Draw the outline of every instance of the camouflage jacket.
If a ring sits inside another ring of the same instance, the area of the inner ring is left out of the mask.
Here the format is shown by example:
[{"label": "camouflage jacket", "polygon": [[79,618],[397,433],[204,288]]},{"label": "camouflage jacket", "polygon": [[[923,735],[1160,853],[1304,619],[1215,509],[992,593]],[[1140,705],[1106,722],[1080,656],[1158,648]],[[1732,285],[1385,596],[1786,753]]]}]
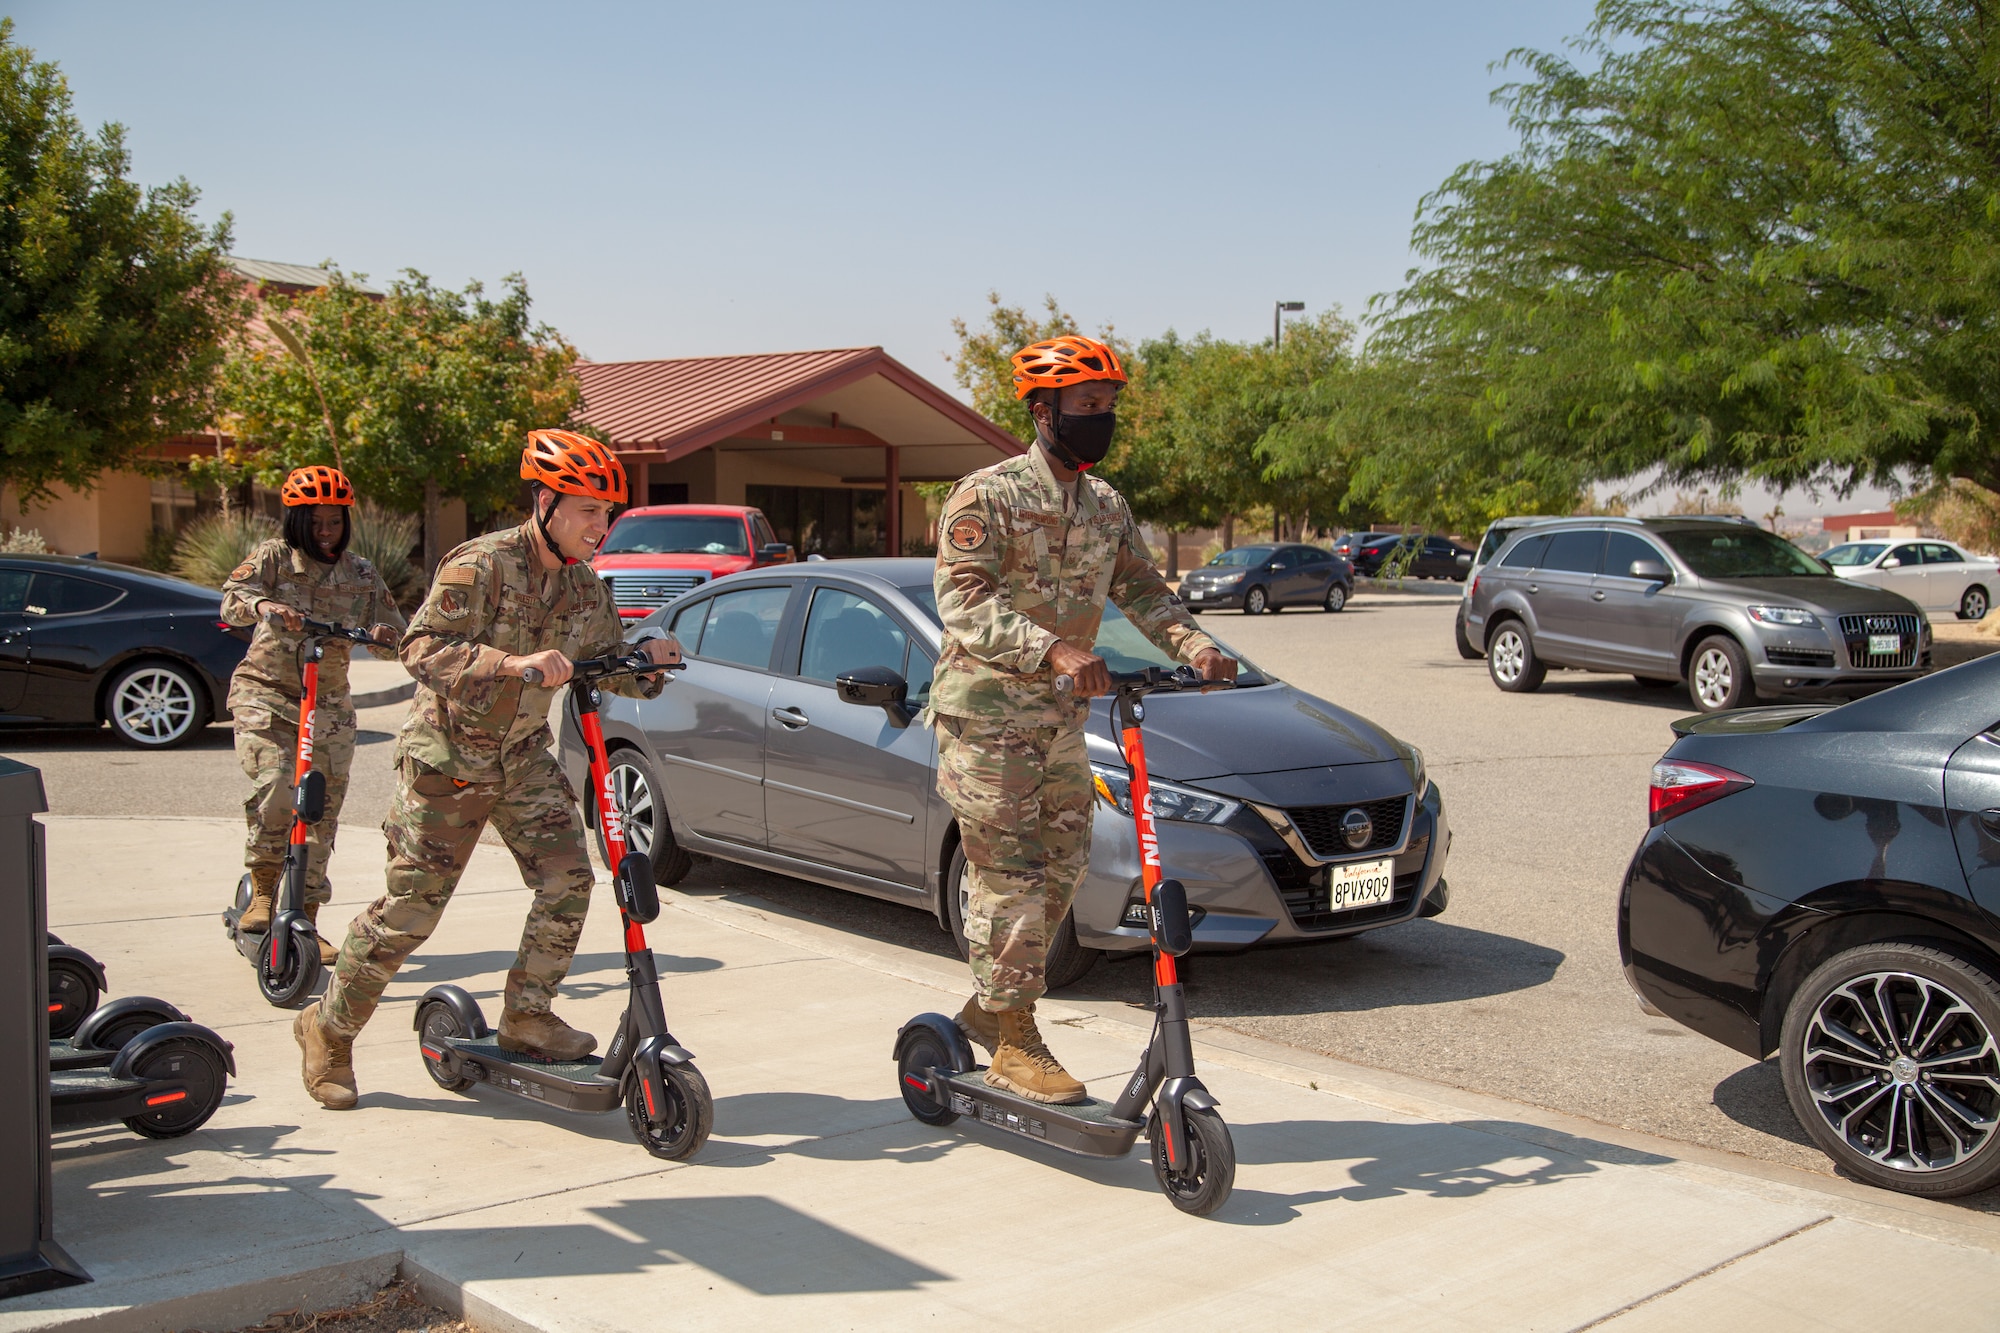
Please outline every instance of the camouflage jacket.
[{"label": "camouflage jacket", "polygon": [[[541,540],[531,525],[473,538],[447,555],[403,640],[401,658],[419,687],[399,740],[396,758],[411,757],[451,777],[467,781],[500,781],[526,758],[546,749],[552,741],[546,719],[555,691],[497,674],[503,658],[555,649],[574,659],[624,651],[623,628],[609,590],[587,563],[570,564],[550,572],[542,569],[532,544]],[[659,677],[616,676],[603,681],[602,689],[639,698],[655,698],[665,681]]]},{"label": "camouflage jacket", "polygon": [[1199,629],[1153,566],[1127,504],[1109,484],[1085,472],[1071,511],[1040,447],[1027,454],[972,473],[957,484],[944,503],[934,584],[944,636],[930,704],[936,714],[1002,719],[1021,726],[1080,725],[1087,704],[1056,692],[1044,658],[1058,639],[1087,650],[1095,641],[1107,596],[1151,642],[1185,662],[1216,644]]},{"label": "camouflage jacket", "polygon": [[[292,702],[301,699],[303,656],[307,634],[290,632],[273,619],[258,619],[256,605],[267,600],[287,606],[309,618],[345,627],[367,628],[384,623],[403,630],[405,622],[381,576],[368,561],[348,551],[328,566],[287,545],[280,537],[260,543],[224,584],[220,618],[235,626],[256,625],[249,650],[232,675],[230,701],[258,696],[267,703],[273,695]],[[332,702],[347,696],[350,643],[328,640],[322,655],[319,689],[322,697]],[[368,651],[385,660],[395,657],[394,647],[371,647]]]}]

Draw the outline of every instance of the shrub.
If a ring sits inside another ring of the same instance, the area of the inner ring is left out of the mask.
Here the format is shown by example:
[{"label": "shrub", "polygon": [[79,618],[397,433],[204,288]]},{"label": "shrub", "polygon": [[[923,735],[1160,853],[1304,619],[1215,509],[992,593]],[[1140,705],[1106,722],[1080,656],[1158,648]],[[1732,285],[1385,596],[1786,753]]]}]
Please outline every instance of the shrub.
[{"label": "shrub", "polygon": [[279,534],[279,525],[270,518],[243,509],[201,518],[185,529],[174,551],[173,572],[191,581],[219,589],[258,544]]},{"label": "shrub", "polygon": [[143,552],[138,562],[139,567],[161,573],[172,573],[174,552],[177,540],[175,532],[154,526],[148,533]]},{"label": "shrub", "polygon": [[349,551],[368,560],[376,567],[400,607],[407,613],[413,613],[428,589],[421,570],[409,560],[409,553],[419,544],[421,528],[419,516],[389,510],[364,499],[355,505]]},{"label": "shrub", "polygon": [[52,549],[38,530],[13,528],[0,538],[0,554],[35,554],[52,553]]}]

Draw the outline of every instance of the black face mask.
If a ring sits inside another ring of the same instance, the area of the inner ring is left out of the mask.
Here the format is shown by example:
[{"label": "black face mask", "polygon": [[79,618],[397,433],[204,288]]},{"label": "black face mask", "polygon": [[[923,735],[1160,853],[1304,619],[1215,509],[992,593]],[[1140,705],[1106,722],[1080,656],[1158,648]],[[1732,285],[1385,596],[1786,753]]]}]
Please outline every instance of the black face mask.
[{"label": "black face mask", "polygon": [[1107,455],[1116,427],[1116,411],[1081,415],[1064,413],[1058,414],[1058,428],[1051,442],[1053,452],[1068,465],[1080,469],[1085,469],[1101,461]]}]

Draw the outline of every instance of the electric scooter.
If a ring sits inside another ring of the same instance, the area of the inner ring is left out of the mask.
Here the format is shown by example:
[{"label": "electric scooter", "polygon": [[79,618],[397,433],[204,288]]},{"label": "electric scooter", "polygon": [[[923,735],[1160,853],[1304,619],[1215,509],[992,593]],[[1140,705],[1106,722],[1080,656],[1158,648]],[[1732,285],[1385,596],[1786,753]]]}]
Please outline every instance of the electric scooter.
[{"label": "electric scooter", "polygon": [[252,899],[248,874],[239,881],[235,902],[221,914],[226,931],[238,950],[256,967],[260,991],[269,1003],[280,1008],[300,1008],[317,990],[323,971],[316,931],[304,912],[308,866],[307,830],[325,817],[326,775],[312,768],[319,671],[325,641],[338,639],[364,645],[374,642],[370,632],[305,619],[307,633],[302,670],[302,693],[294,779],[293,820],[271,929],[266,932],[241,931],[237,925]]},{"label": "electric scooter", "polygon": [[[575,661],[566,703],[588,747],[591,781],[606,858],[623,924],[629,995],[619,1028],[604,1056],[561,1062],[501,1048],[473,998],[458,985],[438,985],[425,993],[413,1020],[427,1072],[442,1089],[463,1092],[478,1083],[550,1107],[584,1113],[608,1113],[623,1103],[633,1136],[651,1155],[668,1160],[683,1160],[701,1148],[713,1126],[713,1101],[705,1079],[667,1029],[655,960],[642,928],[659,916],[659,898],[650,857],[625,847],[622,812],[616,802],[599,715],[600,695],[596,682],[615,675],[681,668],[656,666],[641,652]],[[540,676],[531,669],[526,681],[538,684]]]},{"label": "electric scooter", "polygon": [[163,1139],[182,1136],[202,1126],[223,1102],[228,1078],[236,1073],[232,1045],[206,1026],[186,1021],[171,1021],[150,1026],[127,1039],[102,1067],[61,1066],[54,1063],[56,1043],[51,1043],[50,1100],[52,1126],[59,1127],[119,1122],[144,1137]]},{"label": "electric scooter", "polygon": [[83,950],[66,944],[53,933],[46,933],[49,1031],[51,1038],[65,1038],[76,1032],[87,1016],[95,1010],[107,986],[105,970],[99,962]]},{"label": "electric scooter", "polygon": [[[1234,1145],[1214,1099],[1195,1075],[1185,1000],[1175,960],[1192,949],[1193,940],[1184,885],[1162,875],[1141,727],[1147,693],[1219,688],[1188,669],[1149,668],[1141,672],[1112,674],[1124,756],[1130,770],[1130,798],[1141,855],[1143,888],[1154,953],[1155,1025],[1137,1068],[1114,1103],[1095,1099],[1063,1105],[1040,1102],[988,1084],[965,1036],[950,1017],[934,1013],[918,1014],[899,1030],[894,1050],[900,1092],[911,1114],[928,1125],[946,1126],[966,1114],[982,1123],[1088,1157],[1124,1157],[1144,1129],[1158,1185],[1178,1209],[1196,1216],[1209,1216],[1230,1197],[1236,1164]],[[1072,679],[1059,675],[1055,687],[1067,694]]]}]

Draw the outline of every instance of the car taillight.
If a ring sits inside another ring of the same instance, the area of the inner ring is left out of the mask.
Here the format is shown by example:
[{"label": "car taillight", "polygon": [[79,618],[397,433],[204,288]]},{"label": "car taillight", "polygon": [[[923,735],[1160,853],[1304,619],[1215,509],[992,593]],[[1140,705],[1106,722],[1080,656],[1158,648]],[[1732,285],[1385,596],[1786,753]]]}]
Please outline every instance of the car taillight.
[{"label": "car taillight", "polygon": [[1466,594],[1468,598],[1476,597],[1479,585],[1480,575],[1474,575],[1471,580]]},{"label": "car taillight", "polygon": [[1668,758],[1657,762],[1652,771],[1649,798],[1650,825],[1654,826],[1716,800],[1754,785],[1752,779],[1718,766]]}]

